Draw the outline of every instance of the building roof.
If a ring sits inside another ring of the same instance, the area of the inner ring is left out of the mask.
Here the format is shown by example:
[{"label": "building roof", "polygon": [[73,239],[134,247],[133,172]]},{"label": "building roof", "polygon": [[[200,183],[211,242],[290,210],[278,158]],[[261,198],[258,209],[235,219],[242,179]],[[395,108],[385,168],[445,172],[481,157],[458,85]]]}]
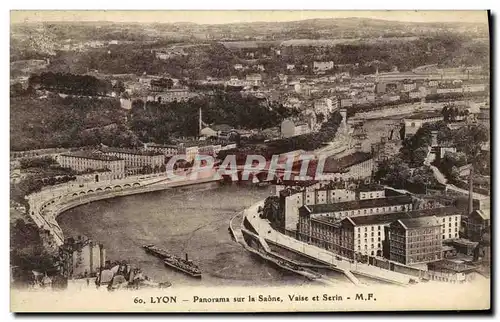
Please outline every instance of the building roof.
[{"label": "building roof", "polygon": [[290,187],[288,188],[286,188],[280,191],[280,196],[285,197],[290,196],[303,191],[304,190],[300,188]]},{"label": "building roof", "polygon": [[227,124],[215,124],[211,126],[212,129],[216,131],[229,131],[233,129],[233,127]]},{"label": "building roof", "polygon": [[357,190],[361,192],[378,191],[385,190],[384,186],[379,184],[373,183],[371,184],[362,184],[358,186]]},{"label": "building roof", "polygon": [[124,160],[118,157],[104,154],[100,152],[81,151],[77,151],[77,152],[61,154],[61,156],[89,159],[94,160],[109,161],[113,161]]},{"label": "building roof", "polygon": [[330,157],[325,160],[324,171],[326,173],[337,173],[342,171],[352,166],[366,161],[372,158],[371,153],[361,152],[355,152],[351,154],[343,157],[339,159],[335,159]]},{"label": "building roof", "polygon": [[283,180],[278,183],[275,184],[280,185],[294,187],[308,187],[313,185],[319,182],[320,181],[314,180]]},{"label": "building roof", "polygon": [[430,227],[441,226],[441,224],[437,217],[433,216],[427,216],[423,217],[411,218],[406,218],[400,219],[396,222],[398,222],[406,229],[413,229],[426,227]]},{"label": "building roof", "polygon": [[358,226],[373,225],[382,225],[389,224],[397,220],[402,219],[407,219],[423,217],[430,216],[440,217],[452,215],[456,215],[461,214],[462,211],[460,209],[453,207],[439,207],[441,208],[422,209],[406,212],[401,212],[381,214],[375,214],[363,216],[350,217],[350,222],[354,225]]},{"label": "building roof", "polygon": [[162,153],[154,151],[148,150],[141,150],[129,149],[119,148],[109,147],[105,149],[104,148],[103,153],[119,153],[136,155],[149,156],[158,156],[163,155]]},{"label": "building roof", "polygon": [[429,269],[437,271],[455,272],[456,273],[475,271],[476,267],[467,264],[462,262],[463,263],[458,263],[450,260],[445,259],[438,261],[430,263],[429,264]]},{"label": "building roof", "polygon": [[176,150],[177,146],[176,145],[168,144],[149,143],[146,143],[146,147],[151,148],[175,148]]},{"label": "building roof", "polygon": [[413,119],[411,120],[420,119],[428,119],[432,118],[443,117],[443,115],[439,112],[428,112],[426,113],[417,113],[410,116],[406,117],[406,119]]},{"label": "building roof", "polygon": [[478,242],[476,242],[466,239],[462,238],[458,238],[450,241],[447,243],[454,245],[466,246],[470,246],[474,247],[477,246]]},{"label": "building roof", "polygon": [[471,215],[476,214],[482,218],[484,220],[490,220],[490,209],[479,209],[472,212]]},{"label": "building roof", "polygon": [[393,197],[374,199],[356,200],[350,201],[331,204],[325,204],[309,205],[307,206],[311,214],[320,213],[331,212],[344,211],[369,208],[389,206],[396,205],[402,205],[412,203],[412,198],[406,195]]}]

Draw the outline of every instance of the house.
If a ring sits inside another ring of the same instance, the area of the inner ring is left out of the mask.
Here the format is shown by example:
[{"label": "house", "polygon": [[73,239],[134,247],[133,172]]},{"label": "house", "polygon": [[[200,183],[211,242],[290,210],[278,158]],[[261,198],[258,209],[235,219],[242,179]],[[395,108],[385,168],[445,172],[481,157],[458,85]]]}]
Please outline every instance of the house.
[{"label": "house", "polygon": [[332,70],[334,68],[334,64],[333,61],[321,62],[314,61],[313,64],[313,69],[316,73],[317,72]]},{"label": "house", "polygon": [[251,74],[246,76],[246,81],[251,85],[256,86],[260,86],[262,82],[262,76],[259,74]]},{"label": "house", "polygon": [[405,138],[409,137],[415,134],[418,130],[423,125],[427,123],[433,123],[445,120],[443,116],[440,112],[434,112],[432,113],[418,113],[404,119]]},{"label": "house", "polygon": [[243,65],[241,64],[236,64],[232,67],[236,70],[242,70],[243,69]]},{"label": "house", "polygon": [[281,123],[281,136],[284,138],[292,137],[295,136],[310,133],[311,131],[309,124],[308,124],[304,122],[294,122],[293,120],[287,119]]},{"label": "house", "polygon": [[204,127],[200,132],[200,136],[209,138],[210,137],[216,137],[218,136],[218,132],[214,130],[209,127]]},{"label": "house", "polygon": [[467,234],[470,240],[475,241],[480,241],[483,233],[489,229],[491,224],[490,209],[478,209],[469,214],[466,227],[467,227]]},{"label": "house", "polygon": [[295,70],[295,65],[293,64],[287,64],[286,67],[287,70],[290,71]]}]

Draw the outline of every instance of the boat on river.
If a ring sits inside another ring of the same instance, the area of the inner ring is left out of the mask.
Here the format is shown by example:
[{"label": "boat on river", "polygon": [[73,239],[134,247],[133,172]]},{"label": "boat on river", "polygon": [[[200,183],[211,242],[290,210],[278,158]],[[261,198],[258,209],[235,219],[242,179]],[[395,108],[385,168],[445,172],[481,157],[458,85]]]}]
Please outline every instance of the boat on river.
[{"label": "boat on river", "polygon": [[193,261],[189,260],[187,254],[186,255],[185,259],[174,255],[169,253],[169,252],[154,245],[150,244],[151,245],[144,245],[143,248],[146,252],[155,256],[163,260],[164,264],[167,266],[175,269],[191,276],[199,278],[201,277],[201,271],[197,265]]}]

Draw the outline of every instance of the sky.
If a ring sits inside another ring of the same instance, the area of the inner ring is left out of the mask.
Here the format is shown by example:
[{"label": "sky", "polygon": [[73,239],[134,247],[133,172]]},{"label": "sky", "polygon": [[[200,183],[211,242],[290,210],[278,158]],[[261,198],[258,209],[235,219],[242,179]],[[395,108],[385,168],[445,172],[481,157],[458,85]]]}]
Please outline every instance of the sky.
[{"label": "sky", "polygon": [[487,11],[481,11],[326,11],[322,10],[294,11],[205,11],[91,11],[53,11],[47,10],[45,11],[11,11],[11,23],[28,22],[61,21],[103,21],[120,22],[165,23],[188,22],[200,24],[222,24],[242,22],[270,21],[277,22],[322,18],[346,18],[355,17],[412,22],[487,22]]}]

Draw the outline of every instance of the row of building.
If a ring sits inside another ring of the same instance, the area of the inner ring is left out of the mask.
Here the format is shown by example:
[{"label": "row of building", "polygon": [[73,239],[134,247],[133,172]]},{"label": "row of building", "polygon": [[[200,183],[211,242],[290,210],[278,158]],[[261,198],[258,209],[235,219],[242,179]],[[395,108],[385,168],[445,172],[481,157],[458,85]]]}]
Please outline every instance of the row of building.
[{"label": "row of building", "polygon": [[56,156],[57,161],[62,167],[66,167],[82,173],[87,172],[103,170],[107,172],[105,176],[108,179],[118,179],[123,178],[127,175],[138,174],[146,167],[158,173],[165,165],[169,158],[175,155],[184,155],[187,162],[193,162],[197,155],[208,155],[215,156],[222,150],[236,148],[236,143],[226,142],[195,141],[190,142],[180,143],[176,145],[166,145],[151,143],[146,143],[143,149],[128,149],[107,147],[100,150],[88,151],[80,151],[69,153],[63,153]]}]

